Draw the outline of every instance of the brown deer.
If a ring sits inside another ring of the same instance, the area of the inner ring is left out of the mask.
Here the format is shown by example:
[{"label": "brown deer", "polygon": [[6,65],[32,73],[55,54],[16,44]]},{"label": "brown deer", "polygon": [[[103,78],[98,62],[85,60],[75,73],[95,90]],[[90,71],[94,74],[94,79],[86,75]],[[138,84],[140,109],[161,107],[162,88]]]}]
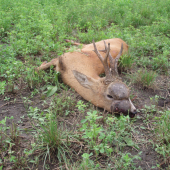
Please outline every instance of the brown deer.
[{"label": "brown deer", "polygon": [[[95,44],[94,40],[92,44],[84,45],[81,51],[68,52],[59,57],[54,59],[48,63],[44,62],[37,70],[44,70],[48,68],[52,65],[55,66],[55,70],[61,73],[62,81],[72,88],[76,90],[83,98],[92,103],[96,106],[104,109],[110,112],[115,113],[119,113],[121,112],[126,114],[129,113],[130,117],[134,117],[136,113],[136,109],[131,101],[129,97],[130,93],[129,89],[126,84],[122,82],[118,74],[117,66],[120,56],[124,53],[128,51],[128,45],[121,39],[116,38],[114,39],[108,39],[104,41],[100,41]],[[105,72],[106,77],[101,78],[99,75]],[[80,44],[70,41],[75,45],[79,45]],[[65,40],[68,42],[70,40]]]}]

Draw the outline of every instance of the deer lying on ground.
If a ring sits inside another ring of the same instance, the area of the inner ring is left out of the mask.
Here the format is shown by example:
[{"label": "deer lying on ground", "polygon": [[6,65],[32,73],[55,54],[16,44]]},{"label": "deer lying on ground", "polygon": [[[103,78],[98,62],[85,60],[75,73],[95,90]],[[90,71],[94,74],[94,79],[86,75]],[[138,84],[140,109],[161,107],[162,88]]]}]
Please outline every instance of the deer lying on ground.
[{"label": "deer lying on ground", "polygon": [[[136,113],[136,109],[131,101],[129,96],[130,94],[129,88],[122,82],[120,76],[119,78],[117,67],[118,61],[120,57],[123,53],[128,51],[128,45],[121,39],[116,38],[114,39],[108,39],[104,41],[100,41],[95,44],[94,40],[92,44],[84,45],[84,46],[79,53],[78,51],[65,53],[58,58],[56,58],[49,62],[48,63],[44,62],[37,70],[44,70],[48,68],[52,65],[55,66],[55,70],[61,73],[62,81],[72,88],[76,90],[83,98],[92,103],[96,106],[104,109],[110,112],[115,113],[120,113],[128,114],[129,112],[130,117],[134,117]],[[105,72],[106,77],[101,78],[99,75]],[[78,45],[78,42],[73,44]]]}]

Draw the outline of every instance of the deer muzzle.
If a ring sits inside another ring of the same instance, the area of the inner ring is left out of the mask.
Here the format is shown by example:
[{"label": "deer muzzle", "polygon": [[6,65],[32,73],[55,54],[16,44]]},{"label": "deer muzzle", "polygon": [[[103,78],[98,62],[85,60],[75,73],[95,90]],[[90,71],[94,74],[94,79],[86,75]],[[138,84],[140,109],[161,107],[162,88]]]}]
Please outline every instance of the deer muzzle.
[{"label": "deer muzzle", "polygon": [[111,112],[114,113],[123,113],[124,115],[128,115],[128,113],[130,117],[133,118],[137,112],[136,109],[130,99],[128,100],[114,101],[112,104],[111,108]]}]

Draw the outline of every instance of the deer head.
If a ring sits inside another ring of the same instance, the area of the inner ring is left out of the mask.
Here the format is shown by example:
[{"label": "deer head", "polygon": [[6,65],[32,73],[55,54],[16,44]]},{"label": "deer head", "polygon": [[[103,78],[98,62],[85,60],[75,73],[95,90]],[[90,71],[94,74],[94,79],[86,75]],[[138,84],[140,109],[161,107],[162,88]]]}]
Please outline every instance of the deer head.
[{"label": "deer head", "polygon": [[[130,99],[130,93],[129,89],[126,84],[122,82],[120,76],[119,78],[117,67],[118,61],[120,57],[122,54],[123,48],[123,44],[121,45],[121,49],[119,53],[115,59],[113,59],[110,53],[110,45],[109,43],[107,48],[107,46],[105,42],[104,41],[105,49],[101,51],[106,53],[105,57],[103,58],[97,49],[95,42],[93,41],[94,48],[94,52],[95,52],[102,63],[104,67],[106,77],[97,79],[97,80],[93,78],[87,76],[73,69],[73,73],[78,82],[84,87],[90,90],[90,93],[94,94],[93,95],[93,99],[91,99],[91,102],[95,105],[109,111],[113,113],[121,113],[128,114],[129,112],[130,117],[134,117],[136,113],[136,109]],[[108,57],[110,62],[110,68],[108,62],[108,61]]]}]

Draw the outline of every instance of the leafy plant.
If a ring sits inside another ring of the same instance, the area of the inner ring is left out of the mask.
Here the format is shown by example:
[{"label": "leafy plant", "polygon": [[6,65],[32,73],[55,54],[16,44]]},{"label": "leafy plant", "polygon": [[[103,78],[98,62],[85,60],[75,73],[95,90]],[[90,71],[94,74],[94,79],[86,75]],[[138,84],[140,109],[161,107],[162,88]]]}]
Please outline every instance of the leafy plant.
[{"label": "leafy plant", "polygon": [[162,71],[166,73],[168,72],[168,68],[169,64],[168,59],[165,55],[160,55],[162,56],[153,57],[153,59],[152,66],[153,70],[158,70]]},{"label": "leafy plant", "polygon": [[[13,169],[18,162],[18,159],[20,159],[19,155],[16,158],[16,155],[14,151],[14,147],[19,145],[20,141],[19,140],[19,130],[14,122],[11,126],[7,126],[7,119],[13,119],[13,117],[6,117],[0,121],[0,135],[1,133],[0,140],[0,153],[3,155],[6,153],[8,156],[2,156],[3,159],[5,160],[3,164],[1,164],[1,159],[0,161],[0,165],[6,165],[6,162],[11,162],[13,165]],[[19,165],[16,167],[24,167],[21,164],[22,161],[19,161]],[[17,153],[19,154],[19,152]]]},{"label": "leafy plant", "polygon": [[47,92],[46,96],[49,97],[55,94],[55,93],[58,89],[57,86],[47,86]]},{"label": "leafy plant", "polygon": [[81,169],[85,170],[88,169],[98,169],[100,165],[98,164],[95,165],[93,161],[91,159],[90,161],[90,156],[94,155],[92,153],[88,154],[89,153],[85,153],[82,155],[83,159],[82,163],[80,165]]},{"label": "leafy plant", "polygon": [[6,82],[7,81],[2,81],[1,83],[0,81],[0,96],[2,94],[3,96],[5,92]]},{"label": "leafy plant", "polygon": [[[133,169],[133,170],[137,169],[134,162],[132,161],[135,159],[140,159],[138,160],[142,159],[138,156],[143,152],[139,152],[138,155],[132,156],[132,155],[128,153],[124,153],[117,158],[119,160],[115,160],[115,163],[114,168],[118,170],[124,169],[125,170],[129,170]],[[139,168],[140,170],[140,167]]]},{"label": "leafy plant", "polygon": [[129,55],[123,55],[123,57],[122,55],[119,63],[119,67],[120,67],[122,71],[129,69],[131,69],[132,66],[134,62],[134,59]]},{"label": "leafy plant", "polygon": [[67,96],[66,93],[62,93],[64,94],[61,94],[61,96],[57,95],[55,95],[50,105],[49,111],[55,113],[55,115],[67,115],[72,111],[74,110],[75,105],[74,96]]},{"label": "leafy plant", "polygon": [[91,114],[91,112],[87,112],[88,117],[87,115],[85,120],[84,118],[81,122],[83,124],[81,129],[79,130],[84,131],[83,135],[83,139],[84,137],[88,142],[89,143],[91,148],[94,148],[96,144],[97,140],[97,138],[102,130],[102,128],[97,124],[96,120],[97,120],[103,117],[104,116],[99,116],[97,115],[97,111],[93,111]]},{"label": "leafy plant", "polygon": [[129,146],[133,146],[134,144],[129,133],[128,132],[128,127],[130,131],[129,119],[130,118],[128,118],[121,116],[119,120],[116,119],[118,118],[108,118],[106,121],[108,128],[105,130],[102,126],[97,123],[97,120],[102,118],[104,116],[98,116],[96,111],[91,112],[87,112],[88,116],[87,115],[85,120],[84,118],[81,122],[83,124],[81,128],[80,127],[80,131],[83,131],[83,135],[82,138],[84,138],[86,142],[88,142],[90,149],[93,149],[97,155],[100,153],[105,153],[109,156],[111,156],[111,153],[115,150],[109,145],[115,145],[118,150],[119,146],[121,148],[127,145]]},{"label": "leafy plant", "polygon": [[[12,143],[13,141],[11,140],[16,138],[11,138],[9,134],[7,134],[7,130],[11,128],[7,126],[6,123],[7,119],[13,119],[13,117],[6,117],[0,121],[0,130],[1,134],[0,139],[0,146],[2,150],[8,149],[6,148],[8,145],[8,143]],[[12,136],[16,136],[14,135],[16,134],[12,135]]]},{"label": "leafy plant", "polygon": [[159,142],[160,143],[156,145],[156,149],[155,149],[156,151],[164,156],[165,159],[166,157],[166,156],[170,154],[170,136],[169,132],[170,128],[170,111],[168,110],[164,112],[163,113],[161,117],[155,117],[155,120],[159,120],[160,121],[156,121],[155,124],[156,125],[155,132],[157,139]]},{"label": "leafy plant", "polygon": [[84,102],[80,100],[77,102],[76,108],[77,107],[80,112],[84,112],[86,107],[89,105],[85,104],[84,103]]}]

